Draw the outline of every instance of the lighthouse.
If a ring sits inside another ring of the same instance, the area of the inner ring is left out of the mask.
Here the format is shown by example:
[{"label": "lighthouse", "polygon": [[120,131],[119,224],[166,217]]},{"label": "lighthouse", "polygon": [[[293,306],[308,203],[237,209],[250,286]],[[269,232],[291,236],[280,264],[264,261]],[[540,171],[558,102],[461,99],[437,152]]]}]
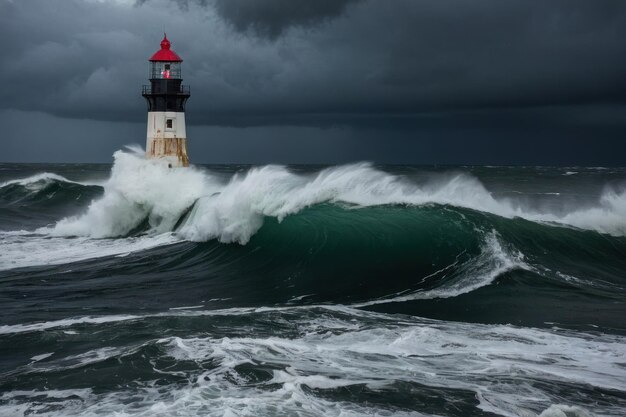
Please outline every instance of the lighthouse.
[{"label": "lighthouse", "polygon": [[171,44],[165,35],[160,45],[161,49],[154,53],[149,60],[149,77],[150,85],[143,85],[142,94],[147,100],[148,108],[146,153],[147,159],[155,159],[162,160],[170,167],[187,167],[189,163],[186,144],[187,138],[185,120],[185,104],[190,95],[189,86],[183,86],[181,68],[182,60],[171,48]]}]

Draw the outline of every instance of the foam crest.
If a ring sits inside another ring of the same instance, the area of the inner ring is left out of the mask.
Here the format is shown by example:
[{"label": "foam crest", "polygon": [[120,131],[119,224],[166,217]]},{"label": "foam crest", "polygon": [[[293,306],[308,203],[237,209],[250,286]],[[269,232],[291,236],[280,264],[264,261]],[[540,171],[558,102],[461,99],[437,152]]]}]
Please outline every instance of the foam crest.
[{"label": "foam crest", "polygon": [[219,240],[226,243],[237,242],[244,245],[262,227],[264,218],[270,216],[281,220],[316,204],[341,203],[364,207],[386,205],[408,205],[417,206],[433,204],[450,205],[489,213],[508,218],[520,217],[532,221],[587,229],[619,236],[626,235],[626,190],[606,190],[600,200],[590,208],[573,208],[561,213],[531,209],[507,199],[496,199],[477,178],[465,173],[449,173],[434,177],[424,183],[416,183],[405,177],[392,175],[376,169],[371,164],[363,163],[326,168],[315,174],[299,175],[282,166],[272,165],[253,168],[243,174],[235,174],[226,184],[216,175],[192,167],[188,169],[170,169],[158,161],[146,160],[139,149],[132,152],[116,152],[111,177],[104,185],[104,196],[91,204],[86,213],[80,216],[63,219],[49,232],[56,236],[118,237],[126,235],[147,220],[151,234],[171,231],[183,213],[193,205],[193,209],[187,220],[177,232],[181,237],[193,241]]},{"label": "foam crest", "polygon": [[577,227],[617,235],[626,235],[626,192],[606,191],[596,206],[581,210],[574,209],[564,214],[537,211],[524,208],[506,199],[496,200],[479,180],[466,174],[447,175],[423,185],[415,184],[404,178],[378,171],[368,164],[356,164],[344,166],[328,168],[315,175],[302,176],[291,173],[285,167],[273,166],[251,169],[246,175],[237,175],[217,194],[200,199],[188,221],[179,232],[183,237],[195,241],[218,239],[223,242],[238,242],[244,245],[262,225],[264,216],[276,217],[279,221],[308,207],[323,203],[347,203],[362,207],[399,204],[418,206],[432,204],[450,205],[490,213],[509,218],[520,217],[531,221]]},{"label": "foam crest", "polygon": [[[445,283],[435,289],[423,291],[416,291],[411,293],[386,297],[358,304],[359,307],[394,302],[404,302],[422,299],[449,298],[470,292],[482,287],[489,285],[498,277],[508,271],[516,269],[532,269],[524,260],[524,256],[521,252],[505,247],[494,230],[486,235],[480,254],[459,265],[455,265],[455,268],[445,268],[431,275],[441,275],[440,281],[445,279]],[[450,276],[446,276],[449,272]]]},{"label": "foam crest", "polygon": [[44,172],[26,178],[20,179],[11,180],[1,183],[0,184],[0,189],[12,185],[18,185],[27,187],[32,190],[39,190],[44,188],[50,184],[54,182],[61,182],[84,185],[89,185],[69,180],[62,176],[52,173]]},{"label": "foam crest", "polygon": [[193,241],[204,241],[216,238],[223,242],[247,243],[252,235],[261,227],[265,216],[275,217],[280,221],[289,215],[295,214],[308,207],[323,203],[346,203],[363,207],[397,204],[411,205],[464,203],[466,207],[496,211],[498,204],[478,180],[462,175],[455,176],[449,180],[421,188],[405,179],[374,169],[370,164],[362,163],[324,169],[317,174],[304,176],[293,174],[283,166],[268,166],[252,169],[244,175],[235,175],[219,194],[206,197],[199,200],[189,219],[179,231],[182,236]]},{"label": "foam crest", "polygon": [[204,241],[216,238],[223,242],[237,242],[245,244],[250,238],[263,224],[263,216],[273,216],[278,217],[288,200],[290,194],[298,187],[304,185],[303,179],[290,173],[282,167],[274,166],[267,166],[260,168],[253,168],[245,176],[235,175],[228,184],[221,188],[219,194],[203,197],[197,203],[188,219],[178,232],[187,239],[194,241]]}]

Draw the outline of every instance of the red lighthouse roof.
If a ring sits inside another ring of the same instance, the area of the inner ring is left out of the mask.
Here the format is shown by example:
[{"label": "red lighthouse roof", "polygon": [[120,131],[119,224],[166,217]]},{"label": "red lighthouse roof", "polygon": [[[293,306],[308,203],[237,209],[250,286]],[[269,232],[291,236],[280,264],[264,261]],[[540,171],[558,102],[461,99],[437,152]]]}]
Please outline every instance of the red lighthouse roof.
[{"label": "red lighthouse roof", "polygon": [[169,40],[167,38],[166,34],[164,34],[164,38],[161,42],[161,49],[153,54],[149,60],[150,61],[159,61],[178,62],[182,62],[182,60],[174,51],[170,49],[171,45]]}]

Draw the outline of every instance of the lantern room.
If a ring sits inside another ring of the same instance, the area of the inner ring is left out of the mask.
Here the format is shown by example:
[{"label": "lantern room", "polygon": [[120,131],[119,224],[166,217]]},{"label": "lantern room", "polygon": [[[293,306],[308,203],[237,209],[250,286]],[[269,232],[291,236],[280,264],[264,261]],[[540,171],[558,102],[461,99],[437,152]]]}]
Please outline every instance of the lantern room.
[{"label": "lantern room", "polygon": [[150,65],[150,74],[149,78],[152,80],[161,79],[182,79],[182,75],[181,66],[182,60],[171,48],[171,44],[166,35],[165,34],[161,44],[161,49],[152,55],[153,56],[149,59]]}]

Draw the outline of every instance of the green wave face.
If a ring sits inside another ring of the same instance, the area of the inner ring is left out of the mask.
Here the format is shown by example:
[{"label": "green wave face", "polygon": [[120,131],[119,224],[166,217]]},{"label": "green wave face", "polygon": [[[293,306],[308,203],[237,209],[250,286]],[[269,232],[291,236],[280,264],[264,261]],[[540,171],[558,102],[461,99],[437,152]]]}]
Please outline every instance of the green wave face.
[{"label": "green wave face", "polygon": [[[597,233],[539,224],[520,219],[507,219],[475,211],[444,206],[418,207],[388,206],[355,209],[322,204],[279,221],[268,217],[259,231],[245,246],[213,244],[215,251],[227,253],[225,264],[235,266],[236,273],[243,271],[252,276],[263,275],[259,281],[269,280],[274,285],[295,289],[302,294],[316,294],[305,298],[311,301],[323,301],[383,304],[387,302],[411,302],[458,297],[503,280],[510,284],[520,279],[532,286],[558,285],[600,296],[613,296],[615,291],[623,293],[624,279],[621,271],[626,270],[626,239]],[[214,259],[212,251],[210,262],[220,264],[220,256]]]}]

